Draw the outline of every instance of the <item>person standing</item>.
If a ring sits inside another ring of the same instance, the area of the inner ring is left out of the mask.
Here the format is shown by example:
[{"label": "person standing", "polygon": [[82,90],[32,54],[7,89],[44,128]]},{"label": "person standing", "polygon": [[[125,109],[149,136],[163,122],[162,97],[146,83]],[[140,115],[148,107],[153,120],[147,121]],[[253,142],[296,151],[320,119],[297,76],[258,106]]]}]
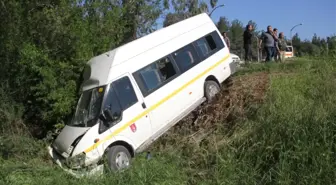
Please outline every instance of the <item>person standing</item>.
[{"label": "person standing", "polygon": [[282,32],[279,33],[278,42],[278,46],[280,54],[279,58],[281,63],[282,62],[285,60],[285,55],[287,44],[287,42],[284,37],[284,33]]},{"label": "person standing", "polygon": [[275,61],[278,61],[279,54],[278,39],[278,35],[277,37],[278,31],[278,29],[276,28],[274,28],[273,31],[274,45],[275,43],[274,47],[273,56]]},{"label": "person standing", "polygon": [[249,23],[246,27],[246,28],[243,35],[244,44],[245,56],[245,61],[251,61],[252,55],[252,42],[253,32],[252,34],[253,26],[250,24]]},{"label": "person standing", "polygon": [[262,44],[263,42],[264,44],[264,48],[266,52],[266,62],[268,62],[272,60],[273,53],[275,44],[274,42],[273,31],[271,25],[267,26],[267,31],[262,33],[261,38],[260,36],[259,48],[261,48]]},{"label": "person standing", "polygon": [[226,32],[223,32],[222,35],[226,44],[227,44],[229,51],[230,49],[230,39],[228,37]]}]

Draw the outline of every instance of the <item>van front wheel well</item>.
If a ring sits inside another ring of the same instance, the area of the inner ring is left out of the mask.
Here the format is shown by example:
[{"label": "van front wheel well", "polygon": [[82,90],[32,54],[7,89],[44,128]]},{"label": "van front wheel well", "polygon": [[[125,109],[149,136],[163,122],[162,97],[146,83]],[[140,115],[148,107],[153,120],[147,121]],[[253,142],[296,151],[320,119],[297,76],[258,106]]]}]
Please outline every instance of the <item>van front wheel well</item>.
[{"label": "van front wheel well", "polygon": [[211,75],[209,76],[204,80],[207,81],[213,81],[217,83],[219,87],[220,85],[221,87],[221,85],[215,76]]},{"label": "van front wheel well", "polygon": [[107,150],[113,147],[113,146],[117,146],[119,145],[123,146],[128,150],[131,155],[132,158],[133,156],[134,158],[135,154],[133,147],[131,145],[124,141],[115,141],[117,142],[113,142],[107,149]]},{"label": "van front wheel well", "polygon": [[204,96],[209,103],[212,102],[216,95],[217,94],[220,92],[220,84],[216,78],[212,76],[209,76],[206,80],[204,84]]}]

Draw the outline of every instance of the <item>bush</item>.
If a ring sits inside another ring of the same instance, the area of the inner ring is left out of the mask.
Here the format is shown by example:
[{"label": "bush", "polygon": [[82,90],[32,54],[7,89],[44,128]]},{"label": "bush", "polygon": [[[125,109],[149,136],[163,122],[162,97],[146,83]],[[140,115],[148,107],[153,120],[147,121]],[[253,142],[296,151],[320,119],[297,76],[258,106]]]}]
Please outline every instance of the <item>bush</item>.
[{"label": "bush", "polygon": [[0,84],[0,135],[5,134],[11,134],[26,135],[29,133],[26,127],[21,118],[23,114],[24,107],[21,105],[15,102],[10,96],[10,91],[8,91],[8,87],[4,84]]},{"label": "bush", "polygon": [[[254,109],[246,105],[246,114],[239,114],[244,119],[235,119],[233,124],[220,119],[225,112],[207,112],[208,114],[215,115],[215,119],[198,125],[207,126],[207,129],[198,128],[194,134],[184,129],[188,124],[172,130],[159,140],[152,149],[153,158],[147,162],[142,154],[135,159],[133,167],[125,172],[105,175],[97,179],[82,178],[78,180],[68,175],[56,166],[51,164],[45,151],[45,143],[34,140],[27,137],[1,137],[0,141],[5,141],[6,145],[1,145],[0,152],[5,150],[11,153],[6,159],[0,156],[0,179],[6,184],[50,184],[104,184],[108,183],[121,184],[277,184],[336,184],[336,177],[334,171],[336,167],[335,155],[336,149],[335,143],[336,139],[336,96],[334,96],[336,89],[336,64],[334,59],[326,58],[322,60],[303,59],[292,61],[297,64],[273,64],[266,68],[267,73],[263,72],[262,78],[270,77],[269,88],[263,104]],[[236,89],[237,95],[243,95],[242,100],[247,98],[247,92],[254,93],[248,85]],[[252,78],[254,71],[245,72],[246,78]],[[208,106],[209,110],[218,111],[214,106]],[[216,106],[220,107],[224,100],[217,102]],[[231,105],[237,108],[244,102]],[[256,83],[256,89],[261,84]],[[208,115],[203,115],[205,121]],[[256,71],[261,71],[259,67]],[[240,78],[239,74],[236,78]]]}]

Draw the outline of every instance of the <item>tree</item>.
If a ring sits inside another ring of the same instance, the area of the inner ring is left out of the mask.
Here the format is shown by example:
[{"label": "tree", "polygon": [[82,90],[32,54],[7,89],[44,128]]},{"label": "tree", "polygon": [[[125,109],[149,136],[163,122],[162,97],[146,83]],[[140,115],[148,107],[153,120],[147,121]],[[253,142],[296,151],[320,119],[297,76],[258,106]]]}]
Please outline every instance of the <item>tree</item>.
[{"label": "tree", "polygon": [[239,54],[238,53],[242,54],[243,42],[243,34],[244,30],[243,23],[237,19],[236,19],[231,22],[231,28],[229,32],[229,33],[231,44],[230,52]]},{"label": "tree", "polygon": [[303,52],[301,50],[301,40],[297,32],[292,38],[292,44],[294,48],[294,52],[297,52],[295,53],[298,57],[299,56],[303,55]]},{"label": "tree", "polygon": [[[204,12],[209,12],[209,8],[213,8],[217,5],[217,0],[210,0],[210,7],[208,7],[208,5],[205,1],[191,0],[171,0],[172,7],[174,11],[167,14],[163,26],[166,27],[170,25],[180,21],[198,14]],[[169,1],[165,0],[165,4],[166,8],[169,8]]]},{"label": "tree", "polygon": [[230,22],[227,18],[228,17],[221,16],[219,19],[218,24],[217,22],[217,27],[221,33],[222,32],[226,31],[228,32],[230,28],[231,27]]},{"label": "tree", "polygon": [[294,45],[299,46],[301,42],[301,40],[298,33],[297,33],[293,36],[292,40],[293,46],[296,46]]},{"label": "tree", "polygon": [[163,10],[163,6],[160,6],[161,0],[122,0],[120,8],[124,9],[122,16],[122,20],[126,23],[124,33],[123,40],[122,44],[124,44],[152,32],[155,27],[157,18],[159,17]]},{"label": "tree", "polygon": [[142,0],[138,1],[132,0],[116,1],[104,0],[100,1],[88,0],[62,0],[50,1],[30,0],[32,1],[3,1],[0,6],[0,18],[2,25],[0,29],[0,58],[2,65],[0,71],[1,83],[10,84],[8,91],[17,103],[25,104],[25,119],[43,132],[58,123],[63,123],[65,117],[73,110],[78,96],[77,91],[81,82],[80,75],[85,63],[91,58],[104,52],[112,49],[135,38],[139,35],[150,32],[163,7],[158,6],[159,0]]},{"label": "tree", "polygon": [[320,38],[318,37],[316,33],[314,33],[312,40],[312,44],[317,45],[315,46],[320,46],[321,42]]},{"label": "tree", "polygon": [[186,14],[182,13],[168,13],[165,18],[165,19],[163,23],[163,27],[166,27],[178,22],[185,19],[186,18]]}]

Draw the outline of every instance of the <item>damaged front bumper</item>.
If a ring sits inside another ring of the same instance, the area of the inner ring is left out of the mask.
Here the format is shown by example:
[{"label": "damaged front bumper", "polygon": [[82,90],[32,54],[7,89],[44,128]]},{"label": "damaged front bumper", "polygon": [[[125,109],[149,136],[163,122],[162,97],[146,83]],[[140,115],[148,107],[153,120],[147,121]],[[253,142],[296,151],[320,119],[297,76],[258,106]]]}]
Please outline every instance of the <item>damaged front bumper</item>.
[{"label": "damaged front bumper", "polygon": [[86,176],[100,175],[103,174],[103,165],[98,165],[96,164],[84,167],[73,169],[72,169],[65,165],[66,161],[66,159],[55,151],[51,146],[48,146],[48,152],[51,157],[52,157],[53,161],[54,162],[63,169],[63,170],[72,175],[75,177],[80,178]]}]

